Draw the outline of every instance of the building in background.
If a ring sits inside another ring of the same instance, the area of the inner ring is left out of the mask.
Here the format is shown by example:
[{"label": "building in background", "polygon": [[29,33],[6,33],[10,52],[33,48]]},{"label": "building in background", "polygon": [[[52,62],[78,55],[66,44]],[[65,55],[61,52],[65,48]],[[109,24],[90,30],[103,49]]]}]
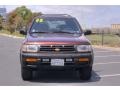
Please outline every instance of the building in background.
[{"label": "building in background", "polygon": [[5,18],[6,20],[6,13],[7,15],[6,8],[4,7],[0,7],[0,16],[2,16],[4,20]]},{"label": "building in background", "polygon": [[111,24],[111,26],[109,27],[102,27],[94,28],[90,29],[92,30],[92,33],[97,34],[105,33],[108,34],[119,34],[120,36],[120,24]]},{"label": "building in background", "polygon": [[120,29],[120,24],[111,24],[111,29],[115,30]]},{"label": "building in background", "polygon": [[111,24],[111,28],[113,33],[120,33],[120,24]]},{"label": "building in background", "polygon": [[93,34],[102,34],[100,33],[110,34],[111,32],[111,28],[107,27],[101,27],[97,28],[93,28],[91,29]]}]

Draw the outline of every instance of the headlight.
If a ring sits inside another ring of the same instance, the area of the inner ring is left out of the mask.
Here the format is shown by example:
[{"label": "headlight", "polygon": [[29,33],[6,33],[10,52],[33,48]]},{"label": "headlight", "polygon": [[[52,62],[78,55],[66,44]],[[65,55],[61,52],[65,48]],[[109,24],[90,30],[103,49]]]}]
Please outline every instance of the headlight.
[{"label": "headlight", "polygon": [[39,47],[41,46],[38,45],[23,45],[22,47],[22,51],[25,52],[38,52],[39,51]]},{"label": "headlight", "polygon": [[77,51],[80,52],[87,52],[92,51],[92,49],[91,45],[78,45],[77,47]]}]

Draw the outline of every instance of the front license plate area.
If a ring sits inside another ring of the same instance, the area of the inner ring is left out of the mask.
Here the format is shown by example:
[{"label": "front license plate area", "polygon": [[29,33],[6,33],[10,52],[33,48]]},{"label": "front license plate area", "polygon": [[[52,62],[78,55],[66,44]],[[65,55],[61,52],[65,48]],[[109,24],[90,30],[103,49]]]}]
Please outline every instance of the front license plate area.
[{"label": "front license plate area", "polygon": [[64,59],[51,59],[51,66],[64,66]]}]

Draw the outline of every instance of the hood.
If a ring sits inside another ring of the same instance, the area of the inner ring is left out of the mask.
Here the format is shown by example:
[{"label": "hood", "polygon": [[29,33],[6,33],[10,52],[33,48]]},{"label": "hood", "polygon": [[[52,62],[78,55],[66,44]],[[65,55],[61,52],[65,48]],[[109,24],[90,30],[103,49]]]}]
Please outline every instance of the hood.
[{"label": "hood", "polygon": [[26,42],[29,44],[33,44],[34,43],[42,45],[41,44],[47,45],[50,44],[50,45],[59,44],[65,45],[66,44],[75,44],[73,45],[77,44],[82,45],[86,45],[90,44],[89,40],[87,39],[86,38],[84,35],[79,36],[81,35],[72,35],[68,34],[70,35],[66,34],[65,35],[63,34],[59,35],[55,34],[46,34],[38,35],[34,34],[36,35],[28,35],[26,39]]}]

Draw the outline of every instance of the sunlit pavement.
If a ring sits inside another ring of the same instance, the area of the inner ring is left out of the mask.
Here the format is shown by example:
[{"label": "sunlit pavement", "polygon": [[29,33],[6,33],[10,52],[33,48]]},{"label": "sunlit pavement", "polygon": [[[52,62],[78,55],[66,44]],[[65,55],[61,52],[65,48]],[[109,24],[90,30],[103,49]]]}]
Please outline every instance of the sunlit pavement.
[{"label": "sunlit pavement", "polygon": [[94,62],[92,76],[91,80],[87,81],[83,81],[79,79],[78,74],[77,72],[73,71],[48,71],[50,72],[45,71],[41,73],[41,72],[36,73],[38,74],[34,74],[38,77],[34,79],[36,80],[28,81],[23,81],[21,77],[20,65],[19,54],[19,50],[23,39],[17,38],[13,38],[4,36],[0,36],[0,85],[31,85],[38,85],[42,86],[46,85],[59,86],[72,85],[76,86],[83,85],[94,85],[92,86],[101,85],[120,85],[120,51],[115,51],[102,48],[94,48],[95,57]]}]

